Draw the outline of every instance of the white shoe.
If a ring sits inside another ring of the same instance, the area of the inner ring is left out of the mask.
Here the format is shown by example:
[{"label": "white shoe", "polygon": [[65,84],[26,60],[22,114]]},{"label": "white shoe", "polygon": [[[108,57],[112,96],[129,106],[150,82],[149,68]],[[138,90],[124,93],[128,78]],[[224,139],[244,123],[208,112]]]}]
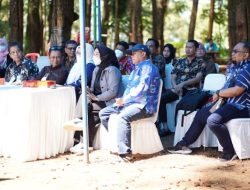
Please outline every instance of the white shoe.
[{"label": "white shoe", "polygon": [[81,154],[82,153],[83,155],[84,151],[84,144],[80,142],[81,143],[79,143],[74,146],[70,148],[70,152],[72,153]]},{"label": "white shoe", "polygon": [[75,119],[68,121],[63,124],[63,126],[65,130],[76,131],[83,131],[82,122],[82,120],[78,118],[75,118]]},{"label": "white shoe", "polygon": [[[70,148],[70,152],[73,153],[78,154],[79,155],[84,154],[84,143],[81,142],[79,143],[74,146]],[[89,151],[93,151],[93,147],[89,147]]]}]

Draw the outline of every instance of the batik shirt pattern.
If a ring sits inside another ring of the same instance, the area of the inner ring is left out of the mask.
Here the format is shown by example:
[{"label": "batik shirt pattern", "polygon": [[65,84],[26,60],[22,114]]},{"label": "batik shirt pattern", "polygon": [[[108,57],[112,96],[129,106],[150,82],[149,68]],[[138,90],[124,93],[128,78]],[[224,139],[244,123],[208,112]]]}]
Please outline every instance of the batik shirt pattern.
[{"label": "batik shirt pattern", "polygon": [[132,61],[131,57],[130,56],[126,56],[122,58],[119,62],[120,70],[122,75],[128,75],[134,70],[135,66]]},{"label": "batik shirt pattern", "polygon": [[[187,58],[183,58],[178,60],[174,68],[171,73],[172,74],[176,74],[176,85],[180,84],[181,83],[190,79],[191,79],[195,78],[197,74],[201,72],[203,76],[205,71],[204,68],[203,66],[202,68],[203,61],[204,63],[203,59],[194,58],[190,64]],[[193,86],[188,86],[188,88],[191,87],[199,87],[199,84],[197,84]]]},{"label": "batik shirt pattern", "polygon": [[147,113],[155,113],[157,110],[158,97],[160,82],[160,77],[158,69],[155,65],[152,64],[150,60],[146,60],[142,62],[141,62],[135,66],[135,68],[130,75],[128,81],[128,83],[123,96],[124,106],[127,106],[131,104],[136,104],[141,108],[146,108]]},{"label": "batik shirt pattern", "polygon": [[152,63],[158,67],[161,78],[163,81],[165,78],[165,58],[161,55],[152,55],[151,57]]},{"label": "batik shirt pattern", "polygon": [[16,63],[14,61],[7,67],[5,77],[5,81],[8,82],[11,80],[14,82],[17,79],[21,81],[35,79],[39,71],[39,70],[36,64],[33,63],[30,59],[24,58],[23,57],[22,63],[18,65],[16,65]]}]

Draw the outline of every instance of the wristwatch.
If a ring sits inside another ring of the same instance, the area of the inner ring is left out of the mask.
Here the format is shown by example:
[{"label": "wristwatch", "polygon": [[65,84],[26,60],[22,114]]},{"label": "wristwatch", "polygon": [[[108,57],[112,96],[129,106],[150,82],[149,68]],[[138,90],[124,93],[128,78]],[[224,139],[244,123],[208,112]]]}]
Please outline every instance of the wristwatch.
[{"label": "wristwatch", "polygon": [[216,92],[216,96],[217,94],[219,98],[220,97],[219,92],[220,94],[220,90],[217,90]]}]

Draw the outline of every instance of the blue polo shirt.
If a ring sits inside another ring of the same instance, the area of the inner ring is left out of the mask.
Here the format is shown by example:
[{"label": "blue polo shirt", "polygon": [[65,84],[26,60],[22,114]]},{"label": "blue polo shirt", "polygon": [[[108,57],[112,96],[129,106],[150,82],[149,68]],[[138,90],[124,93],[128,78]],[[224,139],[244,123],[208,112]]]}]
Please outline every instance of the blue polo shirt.
[{"label": "blue polo shirt", "polygon": [[238,64],[237,64],[230,69],[230,75],[234,75],[235,77],[235,85],[233,86],[237,86],[242,87],[246,89],[243,93],[238,96],[230,98],[228,98],[227,103],[231,104],[239,108],[240,109],[247,107],[250,112],[250,61],[245,60]]},{"label": "blue polo shirt", "polygon": [[129,106],[127,105],[135,104],[142,109],[142,108],[146,108],[147,113],[155,113],[157,110],[158,97],[160,81],[160,76],[158,68],[148,59],[143,61],[136,65],[135,64],[135,68],[132,72],[129,77],[127,86],[123,95],[124,106]]}]

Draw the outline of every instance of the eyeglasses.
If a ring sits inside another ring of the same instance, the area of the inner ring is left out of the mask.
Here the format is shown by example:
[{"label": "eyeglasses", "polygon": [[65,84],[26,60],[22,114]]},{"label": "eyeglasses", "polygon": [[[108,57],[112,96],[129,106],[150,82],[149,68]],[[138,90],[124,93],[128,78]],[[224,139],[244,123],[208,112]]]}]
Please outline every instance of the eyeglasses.
[{"label": "eyeglasses", "polygon": [[76,47],[65,47],[68,49],[72,51],[75,51],[76,49]]},{"label": "eyeglasses", "polygon": [[54,51],[60,51],[61,52],[62,51],[62,47],[60,46],[52,46],[51,48],[50,46],[49,52]]},{"label": "eyeglasses", "polygon": [[17,55],[21,53],[21,51],[11,51],[10,54],[12,55],[17,54]]},{"label": "eyeglasses", "polygon": [[244,51],[240,51],[235,49],[236,50],[232,50],[232,53],[236,53],[234,54],[239,53],[248,53]]}]

